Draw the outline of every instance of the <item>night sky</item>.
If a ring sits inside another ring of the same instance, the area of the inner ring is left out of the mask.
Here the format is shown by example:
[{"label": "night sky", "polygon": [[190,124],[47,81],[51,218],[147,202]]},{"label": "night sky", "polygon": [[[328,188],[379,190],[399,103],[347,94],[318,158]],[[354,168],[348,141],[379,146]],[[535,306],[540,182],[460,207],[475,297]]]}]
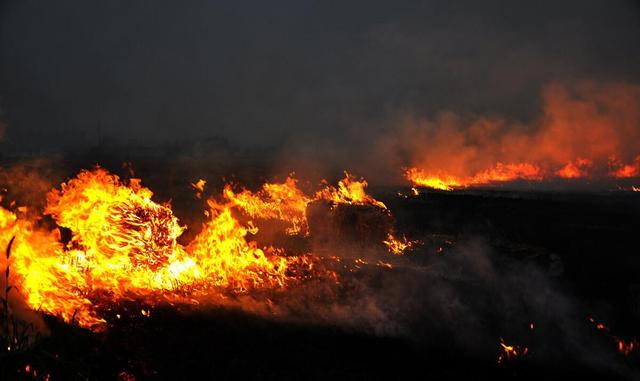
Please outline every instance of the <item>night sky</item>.
[{"label": "night sky", "polygon": [[369,1],[117,1],[58,0],[54,1],[4,0],[0,16],[0,116],[4,132],[2,146],[27,151],[60,151],[82,149],[104,139],[125,144],[133,142],[152,144],[220,136],[240,146],[282,146],[310,143],[322,146],[365,147],[383,133],[393,131],[398,115],[430,115],[443,110],[479,114],[497,114],[525,122],[538,115],[541,88],[552,81],[585,80],[640,84],[640,3],[633,1]]}]

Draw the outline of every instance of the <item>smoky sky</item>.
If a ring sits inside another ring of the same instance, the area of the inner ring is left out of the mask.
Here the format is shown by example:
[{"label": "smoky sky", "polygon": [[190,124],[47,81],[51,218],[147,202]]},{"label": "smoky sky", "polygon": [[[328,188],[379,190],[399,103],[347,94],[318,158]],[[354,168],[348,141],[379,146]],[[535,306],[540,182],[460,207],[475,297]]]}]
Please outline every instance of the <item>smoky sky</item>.
[{"label": "smoky sky", "polygon": [[405,112],[426,115],[443,110],[484,114],[498,114],[524,121],[535,116],[540,107],[540,89],[549,82],[579,80],[640,83],[640,5],[631,1],[269,1],[120,1],[59,0],[54,2],[6,0],[0,9],[0,117],[6,127],[2,144],[27,150],[65,150],[95,144],[99,136],[123,143],[135,141],[151,144],[219,136],[241,145],[267,146],[293,142],[324,142],[329,145],[367,145],[366,140],[393,129],[390,116]]}]

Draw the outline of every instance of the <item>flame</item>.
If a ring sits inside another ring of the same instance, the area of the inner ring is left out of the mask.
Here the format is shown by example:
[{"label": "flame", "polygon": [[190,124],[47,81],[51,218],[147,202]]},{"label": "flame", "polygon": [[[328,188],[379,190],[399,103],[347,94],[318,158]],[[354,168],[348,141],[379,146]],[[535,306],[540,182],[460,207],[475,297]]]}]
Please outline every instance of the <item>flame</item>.
[{"label": "flame", "polygon": [[440,190],[450,190],[462,186],[462,181],[459,179],[454,177],[437,174],[427,174],[422,170],[415,168],[409,168],[405,173],[406,178],[410,180],[413,185],[427,187]]},{"label": "flame", "polygon": [[588,169],[592,166],[593,162],[588,159],[584,159],[580,158],[573,162],[569,162],[563,167],[555,173],[558,177],[569,179],[572,179],[586,177],[588,176]]},{"label": "flame", "polygon": [[254,193],[246,189],[238,193],[234,193],[230,185],[225,186],[224,191],[224,196],[234,205],[240,208],[252,218],[273,219],[284,221],[288,223],[287,233],[292,235],[301,233],[305,235],[308,233],[308,227],[306,215],[306,210],[307,206],[313,199],[305,195],[297,186],[297,181],[292,176],[288,176],[284,183],[266,183],[258,192]]},{"label": "flame", "polygon": [[537,181],[543,178],[542,172],[540,168],[532,164],[526,163],[510,163],[506,164],[499,162],[493,167],[468,177],[457,177],[449,175],[444,175],[440,173],[428,173],[420,169],[414,168],[410,168],[405,171],[405,177],[414,185],[427,187],[440,190],[452,190],[456,188],[462,188],[477,185],[486,185],[495,183],[506,182],[520,179]]},{"label": "flame", "polygon": [[541,114],[529,126],[498,116],[484,117],[443,112],[430,119],[418,118],[404,118],[386,141],[397,152],[402,152],[402,160],[406,165],[404,175],[412,184],[443,190],[447,190],[519,180],[540,181],[559,179],[640,177],[640,111],[640,86],[634,84],[582,82],[567,84],[551,84],[544,87],[541,97]]},{"label": "flame", "polygon": [[403,255],[405,251],[414,247],[420,241],[412,241],[407,239],[404,235],[399,239],[395,237],[390,231],[387,236],[387,239],[382,242],[387,246],[389,252],[397,256]]},{"label": "flame", "polygon": [[200,179],[196,182],[191,184],[191,185],[196,191],[196,198],[200,199],[202,196],[203,191],[204,193],[204,188],[206,184],[206,180],[202,179]]},{"label": "flame", "polygon": [[638,346],[638,342],[634,339],[628,342],[622,339],[618,339],[618,351],[625,356],[628,356],[636,350],[637,350]]},{"label": "flame", "polygon": [[[212,213],[212,219],[206,223],[202,231],[187,248],[188,256],[187,261],[176,264],[176,273],[181,273],[185,268],[188,275],[196,280],[204,275],[210,285],[229,287],[237,291],[245,291],[252,288],[264,286],[273,287],[280,287],[285,285],[288,259],[274,254],[282,254],[275,249],[261,250],[255,243],[246,241],[247,235],[258,230],[254,227],[250,229],[241,225],[232,215],[229,206],[221,205],[209,200]],[[191,263],[199,265],[190,271]]]},{"label": "flame", "polygon": [[602,323],[598,322],[592,317],[588,317],[588,319],[593,326],[594,326],[596,330],[606,333],[613,342],[617,348],[618,352],[625,356],[628,356],[638,350],[639,343],[635,338],[630,340],[625,340],[618,337],[612,334],[610,329]]},{"label": "flame", "polygon": [[[250,221],[243,223],[234,216],[238,211],[256,219],[276,219],[290,224],[286,232],[293,234],[308,234],[306,210],[309,203],[321,199],[333,204],[372,205],[387,211],[385,205],[366,193],[367,182],[347,174],[335,187],[326,185],[313,196],[305,195],[291,176],[282,183],[267,183],[256,193],[245,190],[235,193],[229,184],[224,187],[222,201],[208,200],[207,220],[193,240],[184,246],[177,241],[187,227],[181,226],[170,205],[156,202],[150,189],[143,187],[139,179],[123,180],[99,167],[93,170],[83,170],[75,177],[48,193],[44,213],[55,221],[57,228],[50,230],[40,226],[38,218],[30,220],[25,208],[16,207],[17,212],[0,207],[0,245],[5,247],[13,241],[10,259],[5,265],[11,268],[11,279],[30,307],[92,329],[102,329],[106,322],[99,311],[111,301],[126,299],[141,299],[150,305],[163,300],[173,303],[192,303],[203,298],[245,293],[255,289],[284,289],[294,281],[309,276],[303,270],[312,270],[314,259],[307,256],[289,256],[281,248],[261,247],[250,238],[260,229]],[[414,244],[405,239],[396,243],[404,249]],[[199,191],[203,190],[205,180],[192,184]],[[141,316],[150,317],[150,309],[140,309]],[[70,237],[63,242],[61,229],[70,233]],[[391,268],[391,264],[379,260],[378,265]],[[335,274],[328,273],[328,278],[337,280]]]},{"label": "flame", "polygon": [[219,288],[239,294],[253,288],[271,287],[284,287],[289,279],[287,272],[289,264],[305,262],[302,258],[281,256],[280,250],[269,248],[261,249],[247,237],[257,231],[255,227],[241,225],[231,214],[232,205],[223,205],[209,200],[210,219],[192,242],[185,247],[177,243],[177,239],[185,228],[180,226],[168,205],[161,205],[151,200],[152,192],[141,186],[139,180],[131,180],[128,184],[101,168],[90,171],[83,171],[75,178],[49,193],[45,212],[51,215],[58,225],[71,231],[72,237],[68,244],[62,245],[58,230],[47,231],[37,228],[33,222],[19,218],[11,211],[0,207],[0,245],[7,245],[11,237],[16,236],[9,263],[14,281],[29,306],[60,317],[66,321],[75,321],[85,327],[98,327],[105,321],[95,313],[101,299],[106,296],[110,299],[129,297],[164,297],[171,300],[178,298],[175,291],[188,289],[197,292]]},{"label": "flame", "polygon": [[497,361],[499,365],[505,361],[511,360],[525,356],[528,354],[529,350],[526,346],[522,347],[515,345],[508,345],[504,342],[503,338],[500,338],[500,351]]},{"label": "flame", "polygon": [[251,218],[266,219],[273,219],[287,222],[289,225],[285,232],[291,235],[300,234],[305,235],[309,234],[309,229],[306,211],[309,204],[315,201],[322,200],[329,202],[333,207],[340,204],[353,205],[370,205],[388,212],[386,205],[368,194],[366,190],[368,184],[366,180],[357,178],[345,171],[345,177],[338,181],[337,187],[330,185],[326,180],[322,181],[322,188],[312,196],[308,196],[298,187],[297,182],[291,175],[282,183],[266,183],[256,192],[252,192],[246,189],[235,193],[230,185],[225,185],[224,196],[234,206],[238,207]]},{"label": "flame", "polygon": [[618,160],[615,155],[609,158],[609,166],[610,168],[609,175],[615,178],[625,178],[640,177],[640,155],[636,157],[633,163],[623,163]]},{"label": "flame", "polygon": [[366,189],[368,185],[367,181],[363,179],[358,180],[347,172],[345,170],[345,179],[339,180],[337,188],[332,186],[326,185],[325,188],[316,193],[316,199],[323,199],[331,202],[335,204],[366,205],[372,205],[386,210],[387,209],[386,205],[367,194]]}]

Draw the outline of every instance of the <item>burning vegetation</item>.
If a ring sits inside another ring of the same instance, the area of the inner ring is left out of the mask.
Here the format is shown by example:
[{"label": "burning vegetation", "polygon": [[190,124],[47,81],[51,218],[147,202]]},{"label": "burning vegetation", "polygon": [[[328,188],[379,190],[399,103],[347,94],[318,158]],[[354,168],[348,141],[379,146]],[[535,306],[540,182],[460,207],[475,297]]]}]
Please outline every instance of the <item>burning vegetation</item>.
[{"label": "burning vegetation", "polygon": [[535,126],[526,126],[498,117],[473,117],[444,113],[435,120],[420,120],[406,123],[405,134],[397,138],[399,149],[410,157],[404,176],[414,185],[443,190],[496,184],[520,180],[531,182],[559,179],[626,179],[640,176],[640,138],[638,126],[640,122],[640,87],[636,85],[584,82],[571,86],[552,85],[546,87],[542,96],[542,113]]},{"label": "burning vegetation", "polygon": [[[171,303],[193,303],[199,299],[227,294],[239,294],[261,289],[284,289],[290,283],[321,270],[314,269],[314,258],[309,255],[291,255],[282,248],[260,245],[250,238],[258,232],[261,220],[277,220],[287,224],[286,234],[305,236],[310,234],[307,210],[313,203],[327,203],[331,214],[347,206],[368,207],[385,216],[390,216],[386,206],[366,193],[367,183],[348,174],[334,187],[325,182],[320,190],[312,196],[305,195],[297,186],[296,180],[289,176],[284,183],[266,184],[256,193],[246,190],[235,193],[230,185],[225,185],[222,200],[208,199],[207,220],[193,240],[185,245],[178,240],[187,227],[180,224],[169,204],[160,204],[152,200],[153,193],[136,179],[125,181],[101,168],[83,172],[48,193],[44,215],[52,217],[55,227],[49,230],[36,218],[28,218],[25,214],[0,207],[0,245],[6,246],[13,241],[13,254],[5,265],[12,269],[11,279],[30,307],[85,327],[100,330],[106,321],[99,312],[102,304],[117,300],[140,299],[152,304],[162,300]],[[397,241],[392,234],[392,224],[389,218],[384,243],[394,255],[399,255],[413,244],[405,238]],[[203,179],[193,185],[200,197],[205,184]]]},{"label": "burning vegetation", "polygon": [[[363,309],[363,314],[386,319],[377,305],[369,306],[362,282],[373,282],[384,288],[394,274],[418,274],[419,279],[433,272],[458,282],[465,279],[465,267],[481,271],[472,278],[484,273],[486,264],[461,261],[459,252],[451,258],[449,253],[459,250],[452,236],[421,236],[425,241],[409,239],[398,227],[391,209],[400,200],[414,205],[430,201],[433,194],[422,194],[414,187],[408,194],[398,193],[397,201],[386,197],[382,203],[367,192],[367,182],[348,173],[334,185],[323,180],[315,190],[302,186],[292,173],[282,182],[265,183],[254,191],[234,184],[224,184],[220,195],[197,202],[205,207],[201,226],[183,224],[170,203],[155,201],[152,191],[135,178],[125,180],[97,166],[94,170],[84,170],[43,195],[47,202],[41,209],[5,199],[0,210],[0,244],[9,248],[2,264],[7,270],[7,283],[29,309],[98,334],[109,332],[119,325],[132,324],[141,319],[150,319],[161,308],[209,310],[211,306],[232,305],[250,313],[294,316],[309,299],[329,301],[326,305],[311,308],[334,319],[353,319],[353,308]],[[527,337],[505,330],[513,342],[500,339],[497,361],[501,369],[517,367],[538,357],[542,349],[532,322],[527,324]],[[624,359],[636,359],[638,341],[612,335],[604,324],[592,321],[597,331],[606,333],[608,346]],[[46,368],[29,363],[20,365],[20,374],[47,376]],[[199,180],[191,184],[197,200],[205,198],[206,180]],[[425,245],[424,253],[434,253],[428,259],[402,255]],[[4,340],[12,350],[28,344],[28,339],[12,338]],[[355,306],[344,306],[361,297],[365,300]],[[272,239],[273,230],[285,240]],[[389,311],[402,309],[392,302]],[[494,340],[485,347],[493,348]]]}]

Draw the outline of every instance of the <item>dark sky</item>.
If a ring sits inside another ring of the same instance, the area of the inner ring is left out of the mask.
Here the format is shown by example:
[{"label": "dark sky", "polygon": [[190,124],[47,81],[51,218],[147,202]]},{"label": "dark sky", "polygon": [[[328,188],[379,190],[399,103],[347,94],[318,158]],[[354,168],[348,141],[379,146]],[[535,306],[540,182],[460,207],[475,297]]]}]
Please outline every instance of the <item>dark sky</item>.
[{"label": "dark sky", "polygon": [[405,112],[428,115],[441,110],[487,114],[496,113],[520,120],[531,118],[538,112],[541,87],[552,81],[582,80],[640,82],[640,7],[636,1],[315,1],[271,1],[59,0],[53,1],[17,0],[3,2],[0,18],[0,108],[6,128],[4,143],[30,150],[59,150],[95,144],[99,124],[103,135],[123,142],[139,140],[155,143],[210,136],[224,136],[233,142],[267,146],[281,142],[322,141],[328,144],[345,144],[360,139],[372,139],[383,130],[393,129],[392,116]]}]

